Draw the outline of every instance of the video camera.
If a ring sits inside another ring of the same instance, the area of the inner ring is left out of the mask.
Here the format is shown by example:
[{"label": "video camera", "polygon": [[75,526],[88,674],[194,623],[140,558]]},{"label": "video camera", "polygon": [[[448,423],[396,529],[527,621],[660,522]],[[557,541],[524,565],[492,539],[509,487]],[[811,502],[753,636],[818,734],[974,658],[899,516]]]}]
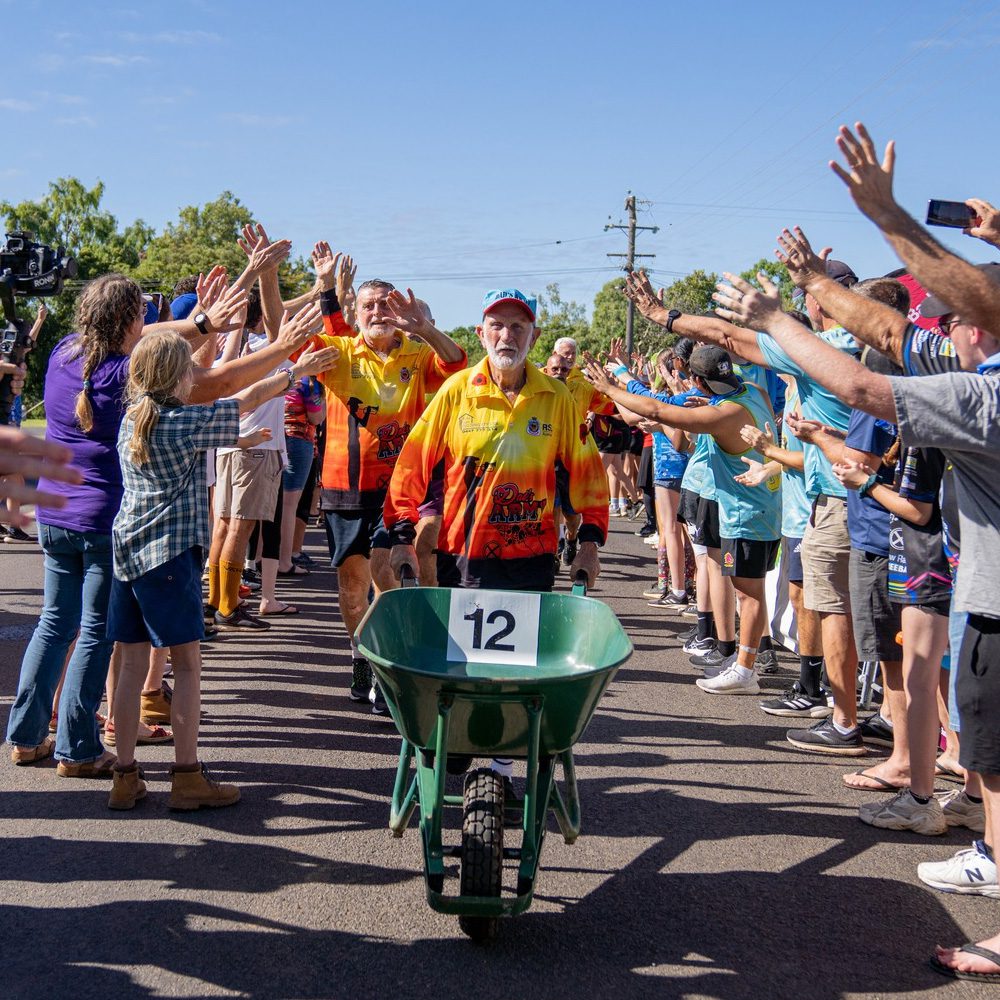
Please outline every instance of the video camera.
[{"label": "video camera", "polygon": [[[61,293],[65,277],[76,277],[78,263],[60,246],[56,248],[35,241],[33,234],[27,231],[16,231],[6,234],[6,242],[0,249],[0,303],[5,323],[0,329],[0,360],[17,365],[24,364],[34,344],[30,337],[28,323],[17,319],[15,297],[47,297]],[[9,423],[13,394],[11,387],[13,376],[8,374],[0,378],[0,425]]]}]

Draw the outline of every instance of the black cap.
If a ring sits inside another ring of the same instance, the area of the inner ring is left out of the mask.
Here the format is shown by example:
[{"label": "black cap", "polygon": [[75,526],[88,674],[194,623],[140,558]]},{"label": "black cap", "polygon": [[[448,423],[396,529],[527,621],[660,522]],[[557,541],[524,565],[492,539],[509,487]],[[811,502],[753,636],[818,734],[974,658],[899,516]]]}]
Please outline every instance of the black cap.
[{"label": "black cap", "polygon": [[[934,295],[929,295],[920,303],[919,310],[922,319],[931,319],[955,312],[961,312],[960,308],[956,309],[941,298]],[[975,265],[977,269],[987,273],[1000,286],[1000,264],[994,263]]]},{"label": "black cap", "polygon": [[[847,288],[853,287],[859,281],[858,277],[851,267],[843,261],[832,259],[826,259],[825,264],[827,277],[837,282]],[[805,294],[804,290],[797,288],[793,292],[793,299],[803,299]]]},{"label": "black cap", "polygon": [[706,381],[712,391],[720,395],[742,386],[742,380],[735,372],[730,354],[721,348],[713,345],[700,345],[695,348],[691,355],[689,369],[692,374],[700,377]]}]

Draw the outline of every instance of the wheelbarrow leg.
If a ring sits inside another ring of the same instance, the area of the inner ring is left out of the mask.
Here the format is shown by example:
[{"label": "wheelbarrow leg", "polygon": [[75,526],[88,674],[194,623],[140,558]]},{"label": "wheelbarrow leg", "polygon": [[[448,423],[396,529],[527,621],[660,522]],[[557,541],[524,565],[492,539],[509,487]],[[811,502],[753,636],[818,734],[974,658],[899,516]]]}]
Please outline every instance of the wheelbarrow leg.
[{"label": "wheelbarrow leg", "polygon": [[419,754],[416,759],[421,819],[428,886],[434,892],[439,893],[443,890],[444,868],[444,853],[442,845],[442,828],[445,791],[448,735],[453,699],[449,696],[441,696],[438,706],[438,718],[435,734],[435,754],[433,768],[428,767],[424,761],[424,754]]},{"label": "wheelbarrow leg", "polygon": [[540,735],[542,711],[542,701],[533,700],[526,705],[529,723],[526,784],[525,789],[523,819],[523,831],[517,893],[519,897],[530,897],[537,872],[545,827],[547,809],[552,786],[552,766],[550,757],[540,762]]},{"label": "wheelbarrow leg", "polygon": [[389,827],[395,837],[401,839],[417,804],[417,794],[418,782],[416,774],[409,780],[409,770],[414,757],[414,749],[405,738],[401,745],[391,805]]},{"label": "wheelbarrow leg", "polygon": [[567,749],[560,754],[563,770],[565,786],[565,799],[557,783],[553,782],[554,812],[565,842],[571,845],[579,837],[581,823],[580,805],[573,758],[571,749]]}]

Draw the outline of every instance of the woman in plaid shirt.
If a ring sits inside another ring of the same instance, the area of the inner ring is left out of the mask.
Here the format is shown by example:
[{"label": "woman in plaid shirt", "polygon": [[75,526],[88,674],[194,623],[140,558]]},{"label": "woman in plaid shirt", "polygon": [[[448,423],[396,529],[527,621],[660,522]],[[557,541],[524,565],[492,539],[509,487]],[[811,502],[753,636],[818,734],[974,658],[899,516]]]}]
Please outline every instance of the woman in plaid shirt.
[{"label": "woman in plaid shirt", "polygon": [[196,753],[200,715],[200,641],[204,635],[201,596],[202,551],[209,543],[204,450],[238,444],[239,415],[286,391],[298,378],[326,370],[338,356],[334,349],[307,351],[293,365],[229,398],[206,405],[185,405],[193,385],[193,366],[187,341],[168,331],[145,337],[132,354],[128,386],[129,406],[117,441],[125,494],[113,527],[113,579],[107,636],[123,644],[123,662],[115,696],[118,759],[109,804],[112,809],[131,809],[147,792],[134,756],[141,692],[148,665],[150,646],[170,648],[176,682],[171,706],[176,764],[172,772],[170,808],[186,810],[235,804],[241,795],[235,786],[217,784],[206,775]]}]

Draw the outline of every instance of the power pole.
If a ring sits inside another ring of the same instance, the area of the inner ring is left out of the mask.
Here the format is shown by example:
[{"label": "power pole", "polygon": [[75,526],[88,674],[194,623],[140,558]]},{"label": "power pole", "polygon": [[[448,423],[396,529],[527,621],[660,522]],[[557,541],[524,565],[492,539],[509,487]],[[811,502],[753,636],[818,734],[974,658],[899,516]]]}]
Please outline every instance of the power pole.
[{"label": "power pole", "polygon": [[[627,233],[628,239],[628,250],[627,254],[617,253],[608,253],[607,257],[620,258],[627,258],[622,266],[623,270],[629,273],[633,271],[636,259],[643,258],[654,258],[656,254],[635,254],[636,231],[649,231],[653,233],[658,233],[658,226],[637,226],[636,197],[629,191],[625,200],[625,208],[628,214],[628,223],[606,224],[604,230],[617,229]],[[626,351],[630,357],[633,349],[634,314],[634,303],[629,299],[627,306],[626,335]]]}]

